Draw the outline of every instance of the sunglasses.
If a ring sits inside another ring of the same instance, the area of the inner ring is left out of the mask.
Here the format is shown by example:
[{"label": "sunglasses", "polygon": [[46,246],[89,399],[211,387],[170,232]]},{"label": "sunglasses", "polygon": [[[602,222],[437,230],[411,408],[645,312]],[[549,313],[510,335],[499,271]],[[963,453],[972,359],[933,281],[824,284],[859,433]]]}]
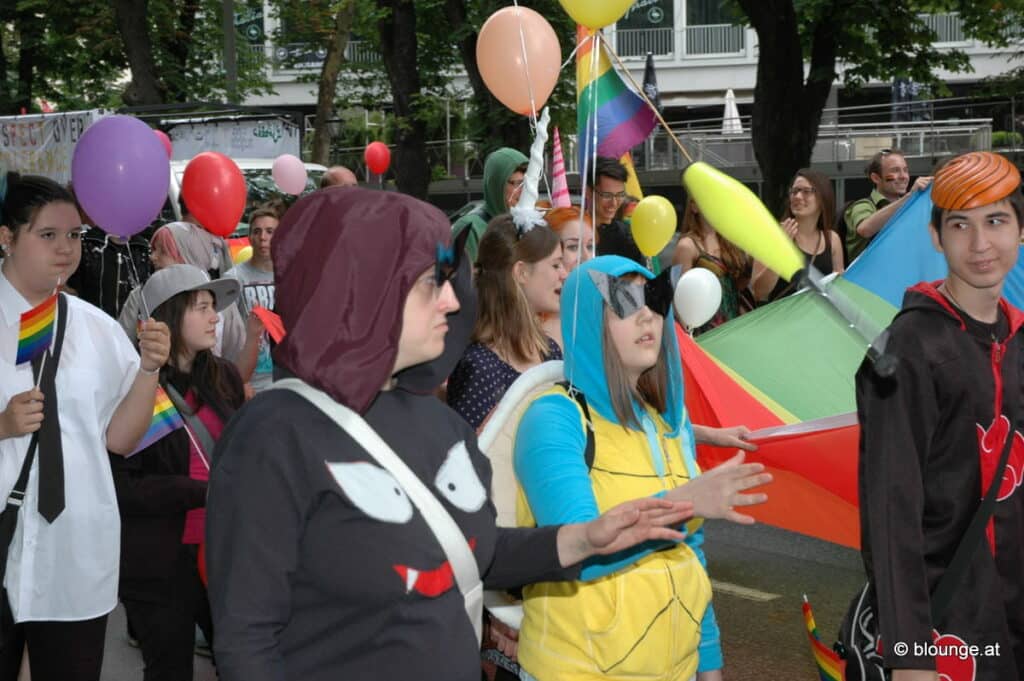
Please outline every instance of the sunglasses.
[{"label": "sunglasses", "polygon": [[450,246],[446,246],[439,242],[436,247],[436,254],[434,276],[438,288],[442,287],[444,283],[454,279],[458,270],[460,262],[460,250],[454,243]]},{"label": "sunglasses", "polygon": [[590,276],[606,304],[622,320],[635,314],[646,305],[652,312],[664,318],[670,313],[674,295],[675,286],[681,274],[680,267],[676,266],[663,272],[653,279],[637,282],[631,277],[618,277],[594,270],[589,271]]}]

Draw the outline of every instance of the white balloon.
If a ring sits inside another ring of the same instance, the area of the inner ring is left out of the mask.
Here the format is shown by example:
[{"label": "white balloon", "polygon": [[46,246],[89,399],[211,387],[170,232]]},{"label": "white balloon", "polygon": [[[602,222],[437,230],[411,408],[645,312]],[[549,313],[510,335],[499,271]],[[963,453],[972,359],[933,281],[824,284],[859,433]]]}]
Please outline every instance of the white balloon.
[{"label": "white balloon", "polygon": [[693,268],[682,275],[677,284],[674,295],[674,303],[677,314],[686,327],[694,329],[706,323],[713,318],[721,305],[722,291],[720,281],[711,271],[703,268]]}]

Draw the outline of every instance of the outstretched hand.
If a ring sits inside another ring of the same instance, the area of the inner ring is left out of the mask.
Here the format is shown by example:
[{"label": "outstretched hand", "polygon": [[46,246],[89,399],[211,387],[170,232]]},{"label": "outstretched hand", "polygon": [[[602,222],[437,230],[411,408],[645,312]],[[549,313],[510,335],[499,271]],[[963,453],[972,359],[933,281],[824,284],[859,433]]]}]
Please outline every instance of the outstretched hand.
[{"label": "outstretched hand", "polygon": [[563,525],[558,532],[558,550],[560,562],[563,566],[573,565],[591,556],[611,554],[649,540],[683,541],[685,534],[674,528],[694,515],[693,504],[686,501],[673,501],[666,499],[649,497],[628,501],[613,508],[588,523]]},{"label": "outstretched hand", "polygon": [[741,451],[729,460],[691,480],[687,483],[670,491],[666,497],[679,501],[692,501],[696,516],[707,518],[722,518],[741,524],[751,524],[755,522],[753,517],[736,511],[734,507],[761,504],[767,500],[767,494],[763,493],[745,494],[741,492],[772,482],[772,475],[765,473],[763,463],[744,463],[745,453]]}]

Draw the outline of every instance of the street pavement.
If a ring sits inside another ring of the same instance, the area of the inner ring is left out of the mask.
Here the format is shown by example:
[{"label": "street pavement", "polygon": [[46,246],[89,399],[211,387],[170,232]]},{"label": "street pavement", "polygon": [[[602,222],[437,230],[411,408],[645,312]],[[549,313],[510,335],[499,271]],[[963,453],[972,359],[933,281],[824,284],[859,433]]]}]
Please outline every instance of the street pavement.
[{"label": "street pavement", "polygon": [[[710,574],[714,584],[714,603],[722,634],[725,663],[724,677],[726,681],[814,681],[818,679],[805,632],[801,608],[803,593],[810,599],[822,638],[831,647],[841,617],[854,593],[863,583],[864,577],[859,555],[856,551],[762,525],[744,527],[721,521],[709,521],[706,526],[706,550]],[[123,607],[118,607],[109,619],[102,681],[141,681],[143,665],[140,652],[126,643]],[[194,681],[216,681],[217,676],[209,659],[196,656]]]}]

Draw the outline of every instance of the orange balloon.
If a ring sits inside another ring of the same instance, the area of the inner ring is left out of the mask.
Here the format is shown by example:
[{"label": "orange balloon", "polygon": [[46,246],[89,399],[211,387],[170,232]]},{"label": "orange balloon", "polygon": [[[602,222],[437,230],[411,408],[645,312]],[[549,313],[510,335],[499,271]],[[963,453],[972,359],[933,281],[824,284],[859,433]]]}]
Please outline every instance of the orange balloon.
[{"label": "orange balloon", "polygon": [[[489,17],[480,30],[477,42],[477,62],[482,77],[490,92],[502,103],[516,113],[530,115],[534,109],[539,112],[549,97],[558,79],[561,62],[561,50],[555,30],[540,14],[528,8],[511,6],[500,9]],[[534,102],[531,106],[531,88]]]}]

